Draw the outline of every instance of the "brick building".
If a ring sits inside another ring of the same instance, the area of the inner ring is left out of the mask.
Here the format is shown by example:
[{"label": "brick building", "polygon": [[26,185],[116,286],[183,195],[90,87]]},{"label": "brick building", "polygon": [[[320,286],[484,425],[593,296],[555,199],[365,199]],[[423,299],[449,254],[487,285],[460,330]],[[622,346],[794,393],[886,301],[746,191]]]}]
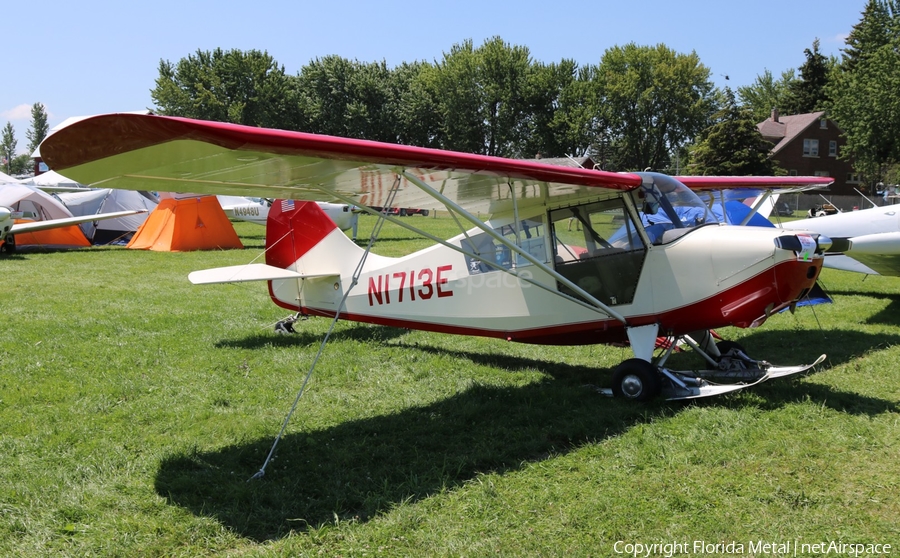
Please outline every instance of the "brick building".
[{"label": "brick building", "polygon": [[790,175],[809,176],[831,176],[835,181],[826,190],[828,195],[841,196],[856,196],[855,188],[867,192],[854,171],[852,161],[842,159],[838,157],[845,143],[838,126],[821,111],[805,114],[783,116],[779,115],[777,110],[773,110],[771,116],[757,126],[763,137],[774,144],[770,157],[778,162],[779,166],[787,170]]}]

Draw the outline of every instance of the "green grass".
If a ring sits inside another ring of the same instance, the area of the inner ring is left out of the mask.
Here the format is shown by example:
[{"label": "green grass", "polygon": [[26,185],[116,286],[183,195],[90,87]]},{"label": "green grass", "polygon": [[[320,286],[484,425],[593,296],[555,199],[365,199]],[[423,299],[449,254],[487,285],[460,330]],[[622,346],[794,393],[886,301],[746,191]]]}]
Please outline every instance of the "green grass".
[{"label": "green grass", "polygon": [[[803,363],[826,351],[829,360],[814,374],[765,384],[738,394],[687,404],[634,405],[600,396],[591,386],[608,384],[611,367],[630,355],[626,349],[598,346],[564,348],[529,346],[340,322],[263,479],[247,482],[262,464],[330,323],[322,318],[303,322],[296,337],[276,337],[271,326],[288,313],[272,305],[262,284],[192,287],[185,278],[190,270],[249,262],[265,244],[261,226],[238,224],[246,251],[155,253],[103,247],[74,252],[24,253],[0,260],[4,283],[2,311],[7,325],[0,347],[0,551],[2,556],[368,556],[615,556],[614,543],[840,541],[900,544],[900,279],[824,271],[822,281],[837,303],[775,316],[757,330],[721,330],[760,357],[783,363]],[[395,256],[429,244],[388,226],[375,251]],[[409,217],[442,237],[456,233],[452,220]],[[364,216],[360,229],[363,238],[375,220]]]}]

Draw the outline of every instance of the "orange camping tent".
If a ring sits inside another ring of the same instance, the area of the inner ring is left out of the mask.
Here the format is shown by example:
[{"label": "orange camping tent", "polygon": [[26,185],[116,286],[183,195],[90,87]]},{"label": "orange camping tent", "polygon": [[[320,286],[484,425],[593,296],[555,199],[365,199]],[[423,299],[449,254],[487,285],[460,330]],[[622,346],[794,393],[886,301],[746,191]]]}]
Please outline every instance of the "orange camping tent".
[{"label": "orange camping tent", "polygon": [[149,215],[145,222],[136,232],[127,246],[133,249],[147,249],[155,251],[185,251],[244,248],[242,244],[215,196],[203,196],[181,199],[169,198],[161,200],[159,204]]},{"label": "orange camping tent", "polygon": [[[15,239],[17,248],[34,247],[59,248],[67,248],[90,247],[91,243],[87,239],[78,225],[71,225],[53,229],[15,234]],[[31,222],[27,220],[16,220],[16,223]]]}]

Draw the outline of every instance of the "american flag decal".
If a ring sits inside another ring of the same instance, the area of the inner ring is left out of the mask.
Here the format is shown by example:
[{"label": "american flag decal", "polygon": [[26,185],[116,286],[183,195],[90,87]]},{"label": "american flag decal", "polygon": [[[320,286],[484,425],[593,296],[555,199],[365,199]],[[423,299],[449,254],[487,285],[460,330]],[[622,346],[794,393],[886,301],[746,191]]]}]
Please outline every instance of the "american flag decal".
[{"label": "american flag decal", "polygon": [[282,212],[286,212],[290,211],[294,209],[294,200],[290,199],[286,199],[288,200],[282,200],[281,203],[281,210]]}]

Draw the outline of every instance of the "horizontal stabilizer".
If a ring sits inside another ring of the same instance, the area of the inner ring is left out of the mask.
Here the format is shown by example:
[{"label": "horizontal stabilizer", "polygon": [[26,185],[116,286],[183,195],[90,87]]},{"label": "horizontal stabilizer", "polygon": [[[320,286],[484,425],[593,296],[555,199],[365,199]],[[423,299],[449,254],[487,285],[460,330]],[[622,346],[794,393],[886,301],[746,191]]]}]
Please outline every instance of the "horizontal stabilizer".
[{"label": "horizontal stabilizer", "polygon": [[293,271],[263,264],[248,264],[195,271],[189,274],[188,278],[192,284],[212,284],[221,283],[277,280],[306,277],[302,274]]}]

